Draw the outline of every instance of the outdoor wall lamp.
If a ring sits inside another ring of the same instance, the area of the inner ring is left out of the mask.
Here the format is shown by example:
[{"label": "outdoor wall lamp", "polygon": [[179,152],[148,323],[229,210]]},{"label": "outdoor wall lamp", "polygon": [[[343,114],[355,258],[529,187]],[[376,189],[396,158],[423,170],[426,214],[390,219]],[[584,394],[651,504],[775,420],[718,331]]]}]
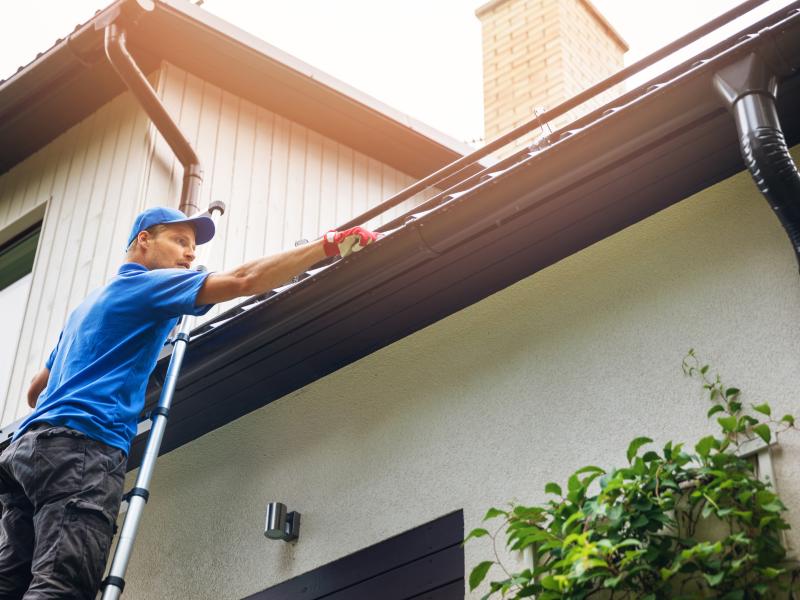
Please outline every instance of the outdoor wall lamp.
[{"label": "outdoor wall lamp", "polygon": [[300,520],[301,514],[295,511],[288,512],[285,504],[278,502],[270,502],[267,506],[266,522],[264,534],[267,538],[277,540],[282,540],[287,542],[297,540],[299,535]]}]

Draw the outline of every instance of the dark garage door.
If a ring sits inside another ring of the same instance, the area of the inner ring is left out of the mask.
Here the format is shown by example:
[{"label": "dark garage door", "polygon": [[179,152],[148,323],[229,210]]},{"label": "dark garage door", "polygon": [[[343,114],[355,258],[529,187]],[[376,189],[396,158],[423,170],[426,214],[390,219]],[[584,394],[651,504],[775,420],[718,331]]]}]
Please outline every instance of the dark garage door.
[{"label": "dark garage door", "polygon": [[244,600],[464,600],[464,557],[461,543],[464,536],[462,511],[458,511],[391,538],[251,596]]}]

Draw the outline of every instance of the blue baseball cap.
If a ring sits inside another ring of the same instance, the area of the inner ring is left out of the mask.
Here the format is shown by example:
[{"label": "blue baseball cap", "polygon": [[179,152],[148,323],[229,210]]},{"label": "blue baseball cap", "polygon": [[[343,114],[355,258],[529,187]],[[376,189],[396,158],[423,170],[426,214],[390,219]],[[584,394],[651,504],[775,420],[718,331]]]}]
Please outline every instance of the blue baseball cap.
[{"label": "blue baseball cap", "polygon": [[189,217],[179,210],[167,207],[152,207],[139,214],[135,220],[126,247],[128,248],[140,232],[154,225],[160,224],[189,223],[195,228],[195,245],[201,245],[211,240],[215,233],[215,226],[213,220],[205,214]]}]

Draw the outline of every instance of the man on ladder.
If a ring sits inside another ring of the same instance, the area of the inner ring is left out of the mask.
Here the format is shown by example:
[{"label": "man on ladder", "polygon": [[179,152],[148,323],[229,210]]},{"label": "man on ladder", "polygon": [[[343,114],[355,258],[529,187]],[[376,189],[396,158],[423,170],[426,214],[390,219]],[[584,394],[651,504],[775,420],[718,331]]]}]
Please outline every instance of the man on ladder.
[{"label": "man on ladder", "polygon": [[31,381],[27,403],[35,409],[17,430],[11,443],[0,457],[0,599],[42,600],[46,598],[94,599],[104,569],[121,500],[128,453],[143,406],[146,385],[165,341],[181,314],[203,315],[217,302],[268,292],[327,257],[355,252],[375,240],[377,235],[359,227],[342,232],[330,231],[320,240],[216,274],[190,270],[197,245],[207,243],[214,235],[214,221],[205,215],[188,218],[177,209],[158,207],[146,210],[136,218],[128,241],[127,258],[112,281],[89,295],[69,316],[56,346],[42,370]]}]

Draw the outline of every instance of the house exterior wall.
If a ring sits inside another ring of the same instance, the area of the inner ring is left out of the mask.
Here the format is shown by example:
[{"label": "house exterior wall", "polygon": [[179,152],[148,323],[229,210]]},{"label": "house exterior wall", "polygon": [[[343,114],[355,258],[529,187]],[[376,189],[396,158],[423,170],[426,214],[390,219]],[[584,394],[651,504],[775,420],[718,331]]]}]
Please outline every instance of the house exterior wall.
[{"label": "house exterior wall", "polygon": [[8,389],[0,390],[0,424],[6,425],[28,413],[25,395],[29,381],[43,365],[56,341],[68,311],[75,307],[90,290],[102,284],[117,268],[124,255],[125,240],[135,213],[147,148],[145,117],[127,94],[117,98],[0,177],[0,240],[8,239],[23,224],[31,224],[43,219],[42,230],[34,265],[30,292]]},{"label": "house exterior wall", "polygon": [[[683,377],[679,364],[690,346],[715,367],[727,383],[742,388],[745,402],[769,401],[778,415],[798,410],[795,387],[800,367],[800,288],[793,251],[781,227],[746,173],[741,173],[520,282],[160,458],[125,590],[133,598],[235,599],[243,597],[462,507],[467,529],[477,526],[487,508],[512,500],[540,502],[547,481],[564,481],[573,470],[590,463],[607,467],[624,464],[627,445],[635,436],[651,436],[661,447],[669,439],[692,443],[713,430],[705,417],[708,405],[697,382]],[[779,490],[791,510],[792,544],[800,548],[800,436],[788,434],[774,457]],[[262,534],[266,503],[277,500],[304,514],[298,543],[268,541]],[[481,539],[466,545],[467,569],[492,556],[490,545]]]},{"label": "house exterior wall", "polygon": [[[627,49],[605,22],[601,20],[593,7],[583,0],[495,0],[478,9],[477,13],[482,23],[485,138],[491,141],[535,117],[536,108],[550,109],[622,68],[624,53]],[[615,97],[621,89],[617,86],[548,124],[553,130],[566,124]],[[542,132],[537,131],[526,137],[528,143]]]},{"label": "house exterior wall", "polygon": [[[113,275],[124,257],[124,247],[134,216],[147,207],[162,204],[178,206],[183,171],[168,146],[127,92],[0,177],[0,243],[44,215],[43,228],[33,272],[32,285],[8,391],[0,390],[1,427],[29,412],[24,396],[29,381],[42,366],[57,339],[66,316],[89,292]],[[167,63],[150,77],[160,97],[198,153],[204,166],[203,206],[216,199],[228,204],[209,264],[211,270],[223,270],[255,258],[289,248],[299,239],[313,239],[415,182],[401,172],[223,90]],[[388,215],[369,223],[373,227],[433,194],[427,191],[393,209]],[[210,319],[237,302],[233,301],[216,306],[202,320]]]}]

